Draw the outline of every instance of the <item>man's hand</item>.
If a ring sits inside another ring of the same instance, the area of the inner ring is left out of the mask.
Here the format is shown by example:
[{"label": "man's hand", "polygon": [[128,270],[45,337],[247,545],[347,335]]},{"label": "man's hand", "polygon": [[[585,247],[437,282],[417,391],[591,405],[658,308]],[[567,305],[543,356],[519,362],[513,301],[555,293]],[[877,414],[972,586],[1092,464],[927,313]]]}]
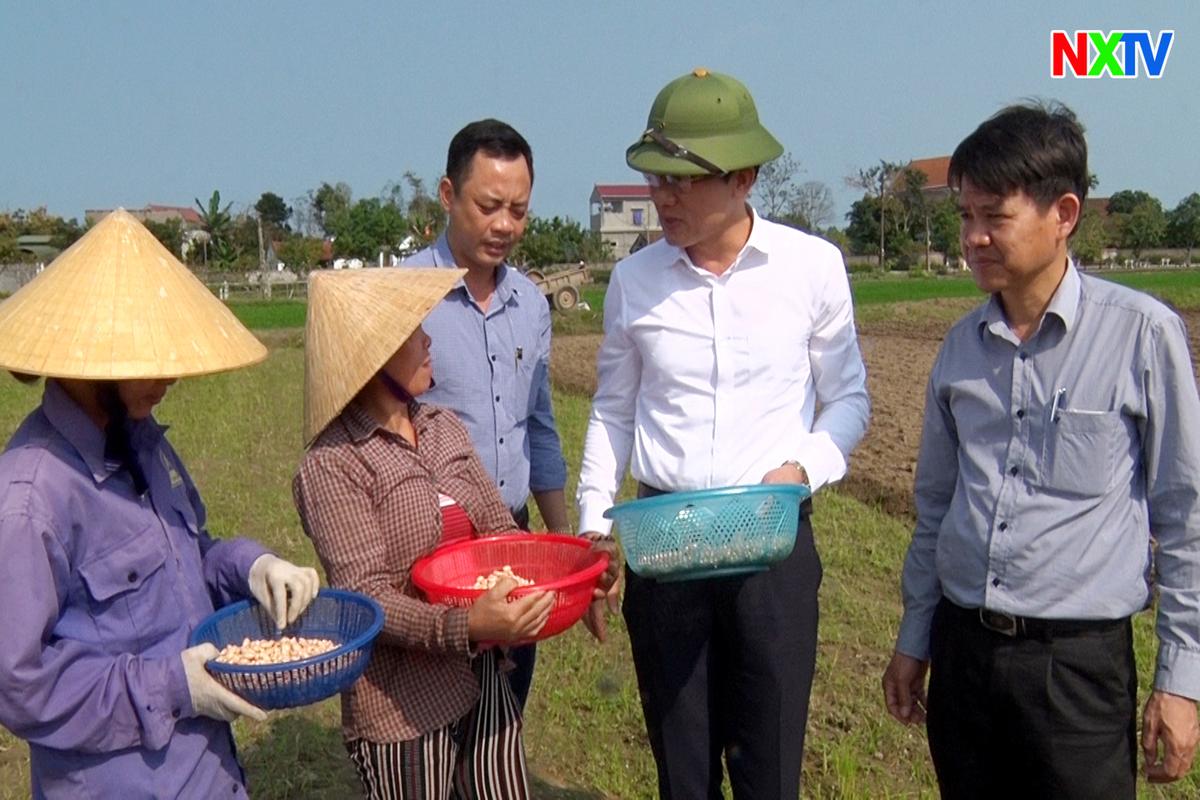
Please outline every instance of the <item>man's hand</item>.
[{"label": "man's hand", "polygon": [[[1143,714],[1142,739],[1146,778],[1152,783],[1168,783],[1177,780],[1188,773],[1192,765],[1200,735],[1200,723],[1198,723],[1196,702],[1188,698],[1160,691],[1154,691],[1147,702]],[[1160,742],[1163,750],[1160,758]]]},{"label": "man's hand", "polygon": [[251,592],[255,599],[265,607],[279,630],[294,622],[307,607],[319,590],[319,575],[313,568],[300,567],[270,554],[264,554],[254,561],[249,571],[248,581]]},{"label": "man's hand", "polygon": [[804,467],[794,462],[788,462],[767,472],[763,477],[761,483],[766,484],[800,484],[809,485],[809,477]]},{"label": "man's hand", "polygon": [[622,561],[616,541],[611,537],[592,530],[581,535],[592,542],[592,549],[608,553],[609,561],[606,571],[601,575],[593,594],[594,598],[583,618],[585,625],[591,634],[600,642],[605,642],[606,636],[605,605],[610,612],[615,613],[619,612],[620,580],[622,569]]},{"label": "man's hand", "polygon": [[882,678],[882,683],[887,710],[895,718],[905,724],[919,724],[925,721],[926,708],[925,678],[928,666],[928,662],[895,652]]}]

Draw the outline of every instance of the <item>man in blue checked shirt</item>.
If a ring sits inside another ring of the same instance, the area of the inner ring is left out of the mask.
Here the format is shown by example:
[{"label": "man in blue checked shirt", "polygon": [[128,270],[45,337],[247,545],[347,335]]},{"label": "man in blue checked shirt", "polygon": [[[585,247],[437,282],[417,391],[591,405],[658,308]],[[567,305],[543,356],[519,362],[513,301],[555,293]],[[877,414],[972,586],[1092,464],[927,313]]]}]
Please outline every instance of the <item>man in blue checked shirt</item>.
[{"label": "man in blue checked shirt", "polygon": [[1184,323],[1156,299],[1079,271],[1068,253],[1090,182],[1083,128],[1065,106],[1020,105],[1006,108],[977,128],[953,153],[948,172],[962,218],[962,250],[987,300],[949,330],[930,375],[915,486],[917,522],[902,574],[904,614],[883,686],[887,711],[904,724],[925,723],[942,798],[1129,798],[1137,795],[1137,678],[1130,619],[1157,599],[1158,650],[1153,682],[1142,715],[1140,741],[1145,775],[1150,782],[1173,782],[1189,772],[1200,737],[1196,704],[1200,691],[1200,407]]},{"label": "man in blue checked shirt", "polygon": [[[436,384],[424,397],[428,402],[452,409],[464,423],[481,458],[521,528],[529,527],[528,498],[532,493],[548,531],[569,531],[564,496],[566,469],[552,408],[549,375],[551,324],[548,304],[536,285],[504,261],[524,234],[533,180],[532,148],[514,128],[498,120],[486,119],[468,124],[454,136],[449,147],[446,172],[438,187],[439,199],[448,216],[447,229],[432,246],[404,260],[403,266],[465,267],[467,274],[423,323],[431,339]],[[536,652],[532,644],[512,651],[517,666],[509,679],[522,708],[529,692]]]}]

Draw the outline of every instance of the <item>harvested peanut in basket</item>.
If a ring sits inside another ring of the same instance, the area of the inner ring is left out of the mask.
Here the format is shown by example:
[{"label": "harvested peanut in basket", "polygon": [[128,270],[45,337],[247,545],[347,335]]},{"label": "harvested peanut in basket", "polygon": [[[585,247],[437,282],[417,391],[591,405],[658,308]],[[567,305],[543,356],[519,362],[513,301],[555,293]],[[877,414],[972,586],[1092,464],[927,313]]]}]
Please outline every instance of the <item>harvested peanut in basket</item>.
[{"label": "harvested peanut in basket", "polygon": [[520,586],[525,586],[532,585],[535,581],[516,575],[513,571],[510,565],[504,565],[502,568],[494,571],[489,575],[481,575],[477,577],[473,589],[492,589],[501,578],[508,578],[513,580]]},{"label": "harvested peanut in basket", "polygon": [[221,650],[215,660],[219,662],[246,666],[274,664],[298,661],[317,656],[335,649],[338,645],[332,640],[285,636],[274,640],[253,640],[245,637],[241,645],[233,644],[228,645]]}]

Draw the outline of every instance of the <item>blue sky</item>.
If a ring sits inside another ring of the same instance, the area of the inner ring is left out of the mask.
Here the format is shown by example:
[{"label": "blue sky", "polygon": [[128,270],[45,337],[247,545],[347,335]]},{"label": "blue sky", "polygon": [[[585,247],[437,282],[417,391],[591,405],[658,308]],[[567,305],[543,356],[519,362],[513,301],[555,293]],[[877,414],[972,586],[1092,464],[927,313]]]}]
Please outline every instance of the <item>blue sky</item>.
[{"label": "blue sky", "polygon": [[[519,0],[503,3],[435,2],[39,2],[0,0],[0,131],[0,211],[46,205],[52,213],[81,218],[84,208],[155,203],[188,205],[217,189],[238,208],[271,190],[290,201],[325,181],[347,181],[356,197],[373,195],[411,169],[432,184],[443,171],[447,141],[465,122],[491,115],[510,122],[527,136],[535,151],[534,213],[585,220],[592,184],[638,180],[624,164],[624,148],[640,133],[653,96],[665,83],[699,65],[732,74],[748,84],[764,122],[806,170],[801,179],[823,181],[833,189],[839,220],[859,192],[843,182],[857,167],[949,153],[978,123],[1006,103],[1032,96],[1060,99],[1075,109],[1087,128],[1099,196],[1130,188],[1150,191],[1169,208],[1200,187],[1200,2],[1142,0],[1041,3],[884,2],[594,2]],[[1175,30],[1175,42],[1162,79],[1050,79],[1050,30]]]}]

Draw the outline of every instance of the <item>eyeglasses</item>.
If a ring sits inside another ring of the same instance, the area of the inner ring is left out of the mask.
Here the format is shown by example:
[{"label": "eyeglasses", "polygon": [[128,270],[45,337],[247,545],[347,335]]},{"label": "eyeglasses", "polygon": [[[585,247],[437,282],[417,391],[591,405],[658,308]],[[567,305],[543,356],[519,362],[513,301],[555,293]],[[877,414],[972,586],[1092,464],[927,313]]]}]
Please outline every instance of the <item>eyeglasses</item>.
[{"label": "eyeglasses", "polygon": [[662,147],[671,156],[684,159],[700,167],[712,175],[721,175],[726,172],[713,163],[673,141],[653,126],[646,129],[641,137],[643,141],[650,140]]},{"label": "eyeglasses", "polygon": [[720,176],[715,175],[693,176],[662,175],[650,173],[643,173],[643,177],[647,185],[652,189],[668,189],[681,194],[686,194],[690,192],[694,184]]}]

